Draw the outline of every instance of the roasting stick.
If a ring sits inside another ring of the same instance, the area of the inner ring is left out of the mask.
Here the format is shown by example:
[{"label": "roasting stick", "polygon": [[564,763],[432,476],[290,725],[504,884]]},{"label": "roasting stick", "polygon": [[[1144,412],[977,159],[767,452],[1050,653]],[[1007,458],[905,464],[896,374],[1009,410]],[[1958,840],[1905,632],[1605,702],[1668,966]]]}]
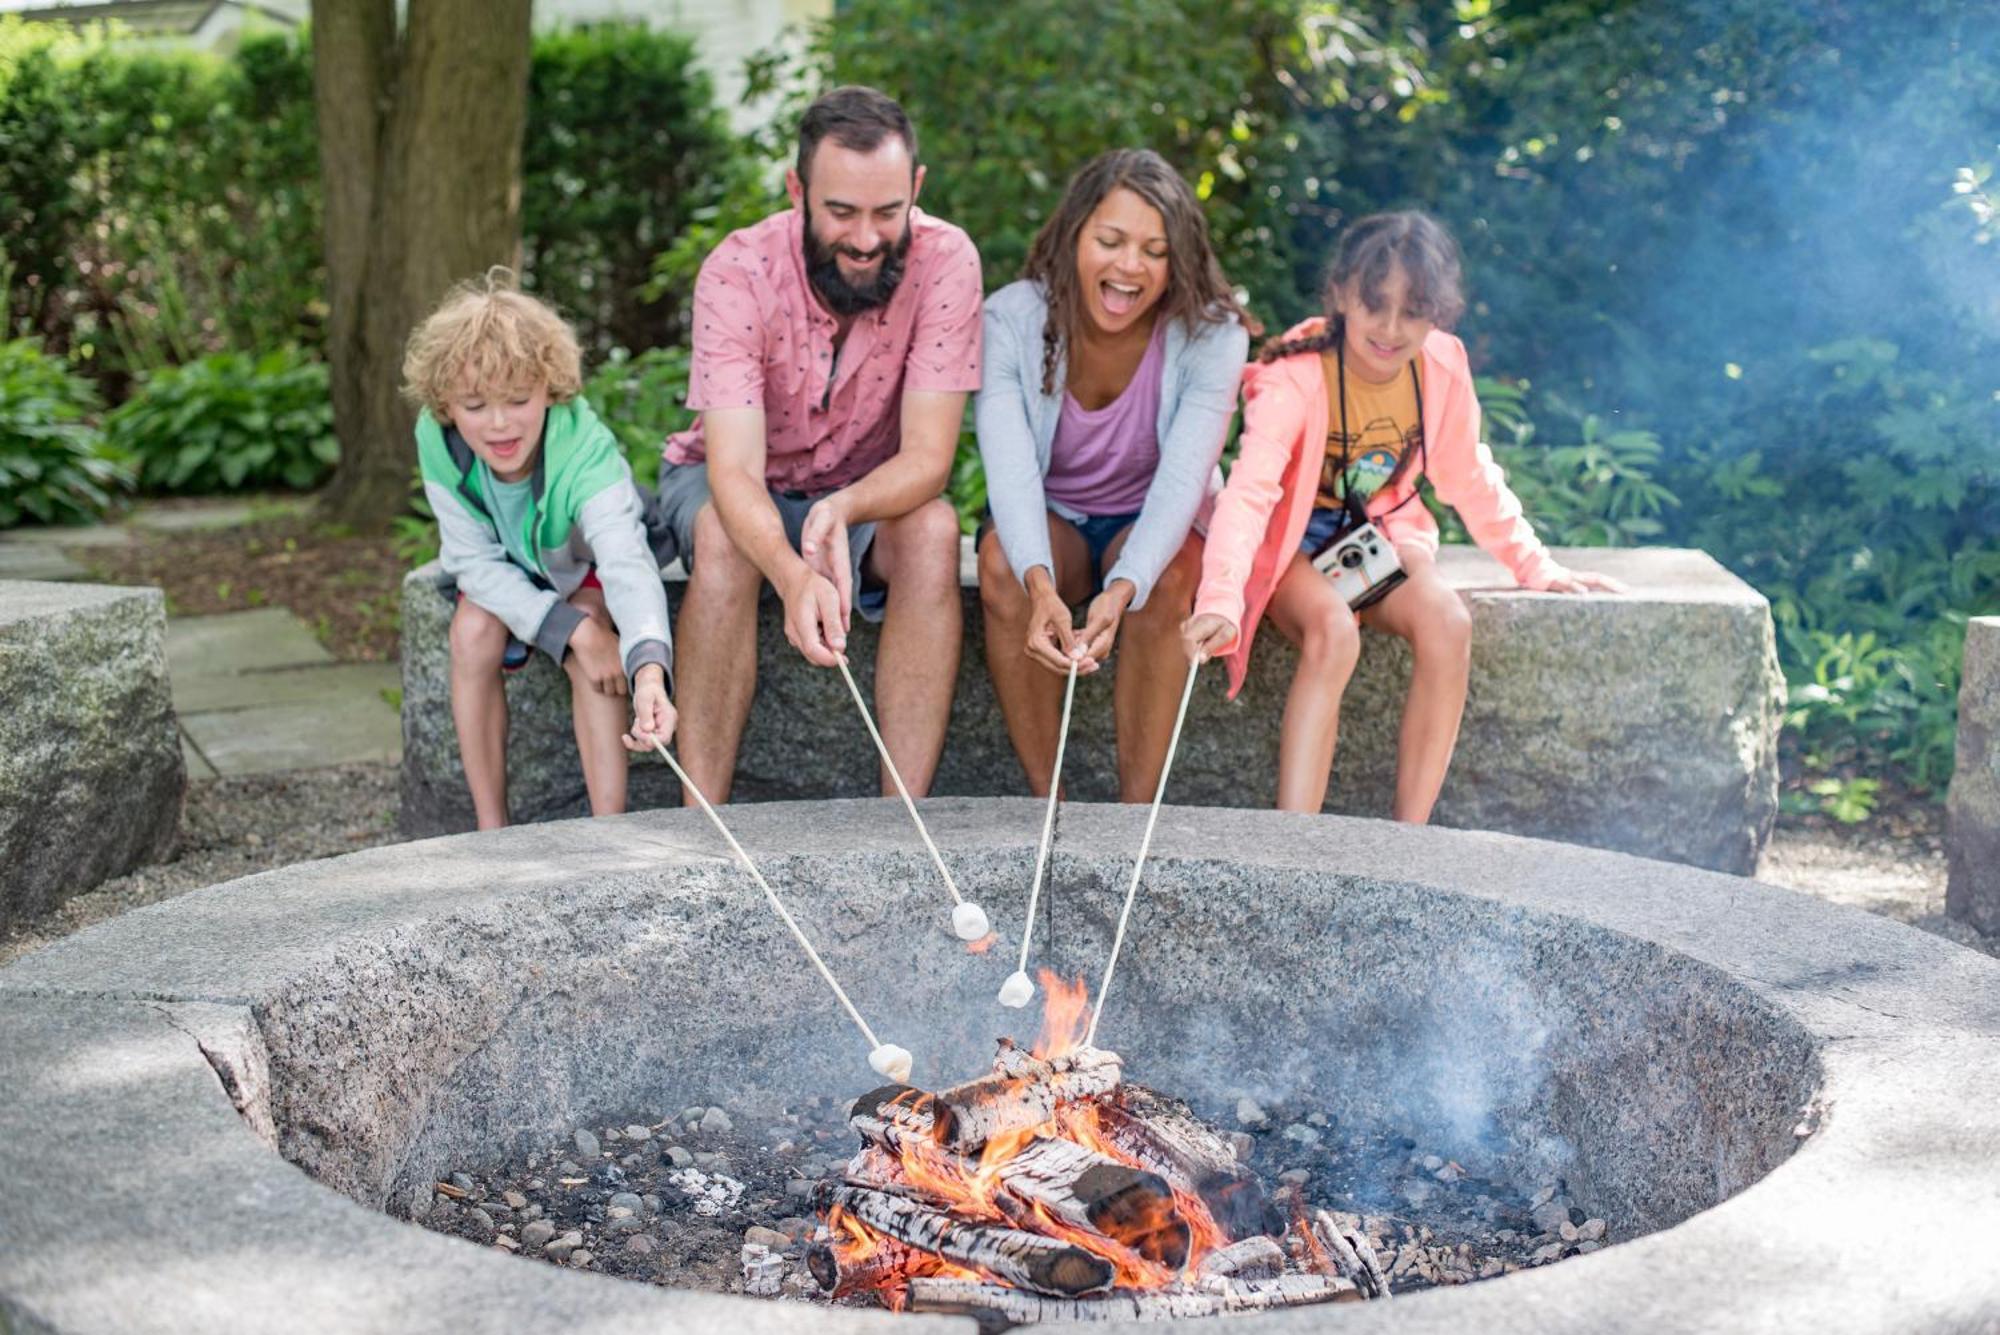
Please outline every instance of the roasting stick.
[{"label": "roasting stick", "polygon": [[1117,924],[1112,947],[1083,1044],[1086,1048],[1092,1046],[1125,937],[1128,922],[1140,881],[1181,734],[1197,673],[1205,659],[1197,657],[1191,661],[1166,757],[1144,833],[1132,877]]},{"label": "roasting stick", "polygon": [[695,783],[657,738],[654,747],[697,801],[789,929],[871,1047],[868,1064],[879,1074],[898,1083],[907,1083],[913,1064],[912,1054],[900,1046],[882,1043],[855,1007],[796,922]]},{"label": "roasting stick", "polygon": [[1064,756],[1080,660],[1072,656],[1065,690],[1059,737],[1044,825],[1036,861],[1024,928],[1018,968],[1004,983],[997,997],[1001,1004],[1014,1008],[1023,1008],[1033,995],[1034,987],[1026,971],[1038,898],[1050,853]]},{"label": "roasting stick", "polygon": [[979,941],[991,931],[988,919],[981,906],[963,899],[944,861],[929,834],[865,703],[844,655],[836,661],[882,759],[955,904],[952,919],[953,930],[960,939],[968,942]]}]

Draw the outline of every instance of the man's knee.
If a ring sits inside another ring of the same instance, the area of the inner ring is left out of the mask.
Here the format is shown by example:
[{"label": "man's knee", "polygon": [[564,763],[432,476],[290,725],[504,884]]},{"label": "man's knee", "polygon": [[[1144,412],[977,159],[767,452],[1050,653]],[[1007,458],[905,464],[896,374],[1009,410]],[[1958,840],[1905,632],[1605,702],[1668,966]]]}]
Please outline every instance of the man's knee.
[{"label": "man's knee", "polygon": [[448,641],[452,662],[471,668],[497,668],[503,657],[509,637],[508,628],[499,618],[467,598],[458,603],[449,627]]},{"label": "man's knee", "polygon": [[690,579],[732,588],[752,587],[762,577],[754,563],[736,547],[712,501],[703,505],[696,515],[692,528],[694,555]]},{"label": "man's knee", "polygon": [[942,582],[957,583],[960,530],[956,513],[949,503],[940,498],[931,500],[903,515],[877,523],[875,543],[887,560],[880,563],[889,579],[929,578]]}]

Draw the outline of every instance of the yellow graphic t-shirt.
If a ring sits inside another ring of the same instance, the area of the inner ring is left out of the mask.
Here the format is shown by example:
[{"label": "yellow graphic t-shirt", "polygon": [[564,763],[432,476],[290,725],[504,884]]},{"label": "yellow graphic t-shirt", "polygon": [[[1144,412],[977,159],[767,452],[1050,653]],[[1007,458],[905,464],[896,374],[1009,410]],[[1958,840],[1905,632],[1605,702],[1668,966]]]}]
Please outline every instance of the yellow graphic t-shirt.
[{"label": "yellow graphic t-shirt", "polygon": [[[1395,476],[1405,457],[1418,449],[1422,436],[1418,397],[1420,390],[1415,374],[1402,374],[1388,384],[1372,384],[1352,374],[1345,376],[1346,424],[1352,439],[1342,437],[1341,379],[1337,357],[1330,353],[1321,355],[1330,408],[1329,425],[1316,505],[1338,509],[1348,489],[1364,505]],[[1342,458],[1348,460],[1345,480],[1340,475]]]}]

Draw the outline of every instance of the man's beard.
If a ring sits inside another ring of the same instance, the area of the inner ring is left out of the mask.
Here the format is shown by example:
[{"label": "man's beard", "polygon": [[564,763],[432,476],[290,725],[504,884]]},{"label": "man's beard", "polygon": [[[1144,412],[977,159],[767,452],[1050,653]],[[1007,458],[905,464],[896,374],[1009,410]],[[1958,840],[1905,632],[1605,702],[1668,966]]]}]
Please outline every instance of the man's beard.
[{"label": "man's beard", "polygon": [[886,251],[874,276],[862,282],[850,281],[839,269],[839,257],[844,256],[850,260],[868,258],[839,242],[829,245],[820,242],[813,230],[810,207],[805,208],[804,257],[809,282],[831,312],[843,318],[888,305],[905,274],[905,261],[912,242],[912,229],[907,226],[897,242],[883,247]]}]

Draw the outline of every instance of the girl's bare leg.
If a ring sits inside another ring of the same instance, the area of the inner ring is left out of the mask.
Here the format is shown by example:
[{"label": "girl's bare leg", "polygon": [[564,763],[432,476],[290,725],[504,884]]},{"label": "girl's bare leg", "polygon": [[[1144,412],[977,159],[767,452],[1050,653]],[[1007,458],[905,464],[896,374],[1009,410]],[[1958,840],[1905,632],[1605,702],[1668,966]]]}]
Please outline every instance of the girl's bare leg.
[{"label": "girl's bare leg", "polygon": [[[1114,693],[1114,708],[1121,801],[1148,804],[1155,796],[1188,668],[1179,629],[1190,613],[1201,575],[1202,539],[1193,533],[1157,579],[1144,607],[1123,616]],[[1132,529],[1128,528],[1106,547],[1104,569],[1112,567]]]},{"label": "girl's bare leg", "polygon": [[1360,645],[1359,627],[1352,610],[1302,554],[1295,554],[1273,595],[1267,612],[1274,626],[1299,649],[1299,662],[1287,699],[1281,727],[1277,804],[1279,810],[1317,812],[1323,808],[1337,739],[1340,702],[1358,660]]},{"label": "girl's bare leg", "polygon": [[1444,582],[1431,555],[1420,550],[1398,549],[1407,580],[1361,616],[1368,626],[1402,637],[1412,645],[1414,667],[1399,736],[1397,782],[1392,815],[1396,820],[1427,824],[1445,778],[1459,732],[1469,682],[1471,618],[1464,601]]},{"label": "girl's bare leg", "polygon": [[[1046,798],[1057,744],[1064,679],[1024,653],[1032,607],[1029,595],[1011,569],[996,531],[988,531],[978,549],[978,560],[986,660],[1008,733],[1032,795]],[[1047,518],[1054,569],[1051,573],[1057,591],[1072,605],[1088,594],[1088,551],[1082,537],[1071,524],[1051,514]]]}]

